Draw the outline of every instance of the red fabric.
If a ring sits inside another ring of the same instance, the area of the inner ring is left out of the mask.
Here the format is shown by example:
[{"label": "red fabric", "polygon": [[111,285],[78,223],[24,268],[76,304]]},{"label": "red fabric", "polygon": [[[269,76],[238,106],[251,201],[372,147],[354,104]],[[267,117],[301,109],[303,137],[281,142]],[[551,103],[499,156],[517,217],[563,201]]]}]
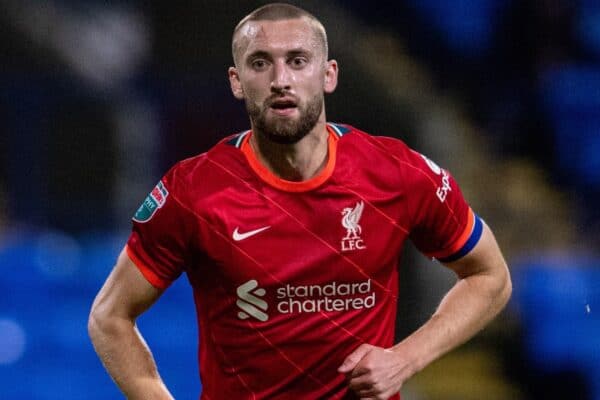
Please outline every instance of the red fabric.
[{"label": "red fabric", "polygon": [[445,254],[458,248],[469,223],[469,209],[456,184],[446,171],[439,170],[399,140],[372,136],[352,128],[350,132],[330,143],[336,146],[337,157],[328,178],[317,186],[303,191],[291,191],[260,176],[261,171],[248,162],[247,156],[227,138],[205,154],[178,163],[161,181],[168,192],[165,202],[146,223],[136,222],[127,246],[137,259],[136,264],[153,285],[164,288],[185,270],[193,287],[200,327],[199,359],[204,399],[293,399],[356,398],[347,389],[345,378],[336,371],[346,357],[363,342],[387,348],[393,345],[398,287],[397,257],[409,237],[426,254]]}]

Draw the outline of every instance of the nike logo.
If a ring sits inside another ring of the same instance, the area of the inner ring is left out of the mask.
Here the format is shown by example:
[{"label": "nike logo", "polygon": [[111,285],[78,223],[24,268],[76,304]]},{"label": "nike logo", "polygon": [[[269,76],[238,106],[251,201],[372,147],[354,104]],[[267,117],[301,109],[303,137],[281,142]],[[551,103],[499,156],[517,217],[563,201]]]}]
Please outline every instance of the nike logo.
[{"label": "nike logo", "polygon": [[239,233],[239,227],[236,227],[234,231],[232,236],[234,241],[241,241],[259,233],[265,230],[270,228],[270,226],[266,226],[261,228],[243,233]]}]

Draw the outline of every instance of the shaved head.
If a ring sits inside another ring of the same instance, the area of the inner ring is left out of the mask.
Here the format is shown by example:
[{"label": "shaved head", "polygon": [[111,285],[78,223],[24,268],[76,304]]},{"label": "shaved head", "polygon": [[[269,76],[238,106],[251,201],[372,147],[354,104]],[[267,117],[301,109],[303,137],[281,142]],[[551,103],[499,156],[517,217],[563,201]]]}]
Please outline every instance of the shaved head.
[{"label": "shaved head", "polygon": [[273,3],[261,7],[255,10],[240,21],[234,30],[232,41],[232,54],[235,65],[238,65],[239,56],[241,55],[248,45],[248,37],[252,30],[251,23],[257,21],[275,21],[295,19],[305,19],[310,25],[315,35],[316,42],[323,52],[324,60],[327,60],[328,54],[328,50],[327,37],[325,29],[319,20],[307,11],[292,5],[283,3]]}]

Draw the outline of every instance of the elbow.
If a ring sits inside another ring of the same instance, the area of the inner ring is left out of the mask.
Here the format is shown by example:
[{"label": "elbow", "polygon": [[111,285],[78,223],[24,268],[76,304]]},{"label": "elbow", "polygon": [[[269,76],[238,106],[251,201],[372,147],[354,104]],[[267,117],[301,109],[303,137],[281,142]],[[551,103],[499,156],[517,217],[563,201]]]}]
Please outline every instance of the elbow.
[{"label": "elbow", "polygon": [[504,290],[505,296],[505,305],[510,300],[512,293],[513,288],[512,281],[510,274],[507,268],[507,273],[505,286]]},{"label": "elbow", "polygon": [[94,346],[101,342],[118,337],[135,326],[135,320],[122,316],[106,305],[101,302],[96,301],[93,305],[89,313],[87,326],[88,334]]},{"label": "elbow", "polygon": [[508,267],[504,265],[502,277],[500,280],[502,285],[499,285],[498,293],[497,297],[499,306],[499,311],[503,309],[508,303],[511,297],[512,293],[512,289],[513,289],[511,276]]},{"label": "elbow", "polygon": [[101,314],[94,305],[89,313],[87,326],[88,334],[92,342],[95,343],[100,335],[101,331],[102,331],[101,327],[103,322],[103,318]]},{"label": "elbow", "polygon": [[101,306],[98,302],[95,302],[92,307],[89,314],[87,326],[88,334],[93,344],[96,345],[98,341],[105,336],[109,336],[114,329],[114,321],[111,316],[106,310],[106,308]]}]

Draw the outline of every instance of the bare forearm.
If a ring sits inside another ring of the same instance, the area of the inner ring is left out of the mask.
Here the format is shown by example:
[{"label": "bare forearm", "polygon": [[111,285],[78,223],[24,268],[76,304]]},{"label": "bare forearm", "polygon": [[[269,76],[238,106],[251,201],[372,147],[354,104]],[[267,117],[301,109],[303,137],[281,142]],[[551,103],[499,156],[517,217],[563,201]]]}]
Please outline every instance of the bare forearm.
[{"label": "bare forearm", "polygon": [[89,321],[88,330],[96,351],[107,371],[128,399],[173,399],[159,376],[154,360],[150,351],[135,325],[130,320],[118,318],[101,319],[92,315]]},{"label": "bare forearm", "polygon": [[430,320],[414,333],[392,348],[392,350],[402,352],[411,360],[410,376],[419,371],[439,357],[468,340],[486,326],[505,306],[510,296],[511,290],[511,285],[508,271],[502,268],[504,272],[499,276],[480,274],[473,275],[459,280],[456,284],[447,294]]},{"label": "bare forearm", "polygon": [[460,280],[448,293],[432,318],[418,330],[406,339],[390,349],[386,349],[368,344],[361,345],[348,355],[337,371],[347,375],[349,387],[361,398],[386,399],[397,393],[405,381],[438,357],[467,340],[480,330],[502,309],[510,294],[510,280],[505,266],[500,265],[499,274],[487,275],[483,272],[470,275]]}]

